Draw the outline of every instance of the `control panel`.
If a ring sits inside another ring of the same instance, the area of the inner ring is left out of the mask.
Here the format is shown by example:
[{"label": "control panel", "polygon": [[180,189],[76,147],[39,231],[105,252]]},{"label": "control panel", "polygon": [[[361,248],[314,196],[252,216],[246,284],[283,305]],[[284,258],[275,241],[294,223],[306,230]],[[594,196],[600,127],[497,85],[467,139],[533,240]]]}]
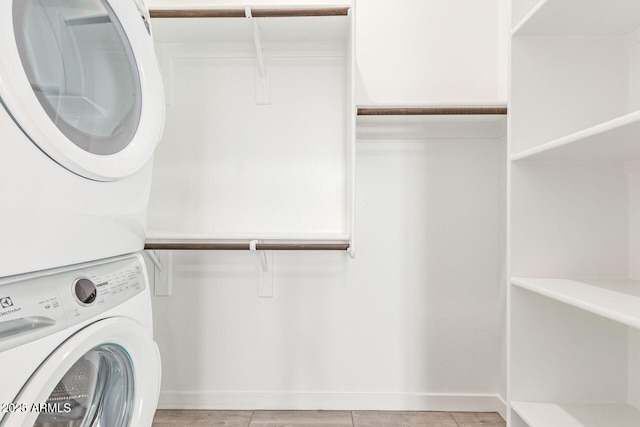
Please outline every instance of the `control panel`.
[{"label": "control panel", "polygon": [[78,267],[54,270],[37,275],[33,274],[0,282],[0,351],[8,349],[56,332],[93,318],[108,310],[121,304],[145,289],[146,283],[144,265],[140,256],[134,255],[104,262],[90,263]]}]

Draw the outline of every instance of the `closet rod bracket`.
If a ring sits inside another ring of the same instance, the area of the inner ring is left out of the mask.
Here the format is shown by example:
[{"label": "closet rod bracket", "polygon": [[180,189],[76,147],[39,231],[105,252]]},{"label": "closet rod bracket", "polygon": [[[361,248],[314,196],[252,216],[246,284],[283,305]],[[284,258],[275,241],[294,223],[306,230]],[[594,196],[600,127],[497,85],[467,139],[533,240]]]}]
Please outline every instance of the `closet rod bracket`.
[{"label": "closet rod bracket", "polygon": [[155,252],[157,251],[153,250],[149,250],[148,249],[147,254],[149,258],[152,262],[157,270],[160,272],[162,272],[164,268],[163,267],[162,263],[157,256]]},{"label": "closet rod bracket", "polygon": [[250,251],[257,251],[259,255],[260,265],[262,273],[263,272],[267,272],[269,271],[269,267],[267,259],[266,252],[263,250],[259,250],[258,251],[257,246],[260,242],[259,240],[251,240],[249,244],[249,247]]},{"label": "closet rod bracket", "polygon": [[245,17],[251,20],[257,66],[256,79],[256,104],[261,105],[268,105],[271,103],[270,76],[269,64],[265,57],[262,42],[262,36],[258,20],[253,17],[252,11],[251,7],[245,7]]}]

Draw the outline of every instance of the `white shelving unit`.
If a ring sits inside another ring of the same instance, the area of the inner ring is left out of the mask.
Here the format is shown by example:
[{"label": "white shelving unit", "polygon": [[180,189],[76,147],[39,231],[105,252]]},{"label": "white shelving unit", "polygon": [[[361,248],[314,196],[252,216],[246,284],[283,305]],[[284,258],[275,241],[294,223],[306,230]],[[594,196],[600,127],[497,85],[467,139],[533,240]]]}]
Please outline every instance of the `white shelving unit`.
[{"label": "white shelving unit", "polygon": [[593,0],[512,0],[510,119],[510,281],[508,295],[509,425],[515,427],[557,427],[640,426],[640,242],[640,53],[640,3],[632,0],[597,1]]},{"label": "white shelving unit", "polygon": [[154,35],[165,83],[167,118],[164,138],[157,151],[148,220],[149,240],[154,243],[234,242],[245,243],[252,241],[308,243],[331,242],[348,243],[353,252],[355,143],[354,58],[353,51],[354,37],[353,11],[348,3],[307,6],[292,5],[197,9],[152,10]]},{"label": "white shelving unit", "polygon": [[[640,4],[631,0],[617,0],[610,2],[544,0],[533,5],[525,0],[513,0],[513,22],[518,22],[512,32],[511,49],[512,92],[510,110],[512,114],[512,152],[518,154],[543,144],[574,137],[576,133],[592,128],[595,133],[605,131],[612,127],[623,126],[626,120],[636,120],[627,116],[640,108]],[[531,4],[528,15],[518,21],[517,11]]]}]

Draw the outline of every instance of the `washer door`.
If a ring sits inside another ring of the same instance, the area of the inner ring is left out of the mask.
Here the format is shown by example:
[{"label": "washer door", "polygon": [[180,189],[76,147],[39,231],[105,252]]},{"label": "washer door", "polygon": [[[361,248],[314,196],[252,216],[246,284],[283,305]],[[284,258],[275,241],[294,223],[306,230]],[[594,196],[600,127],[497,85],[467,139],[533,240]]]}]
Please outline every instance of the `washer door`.
[{"label": "washer door", "polygon": [[6,415],[3,426],[44,427],[49,426],[84,427],[144,427],[151,426],[157,403],[159,391],[160,361],[156,344],[140,324],[125,318],[112,318],[91,324],[75,334],[56,349],[38,369],[23,388],[15,402],[14,411]]},{"label": "washer door", "polygon": [[144,166],[152,155],[161,133],[164,115],[163,89],[146,16],[133,1],[85,0],[9,0],[0,3],[0,97],[6,109],[23,131],[41,150],[58,163],[76,174],[95,180],[110,181],[130,175]]}]

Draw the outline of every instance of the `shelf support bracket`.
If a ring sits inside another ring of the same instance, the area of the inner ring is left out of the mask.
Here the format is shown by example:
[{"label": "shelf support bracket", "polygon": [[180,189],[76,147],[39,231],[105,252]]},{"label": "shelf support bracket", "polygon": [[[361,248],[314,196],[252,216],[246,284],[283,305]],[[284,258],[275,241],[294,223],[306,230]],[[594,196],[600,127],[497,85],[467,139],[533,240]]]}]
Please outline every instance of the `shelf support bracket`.
[{"label": "shelf support bracket", "polygon": [[155,269],[159,272],[163,272],[163,267],[162,263],[158,258],[156,255],[156,251],[147,251],[147,254],[154,265]]},{"label": "shelf support bracket", "polygon": [[146,253],[148,257],[154,265],[153,278],[153,290],[155,296],[171,296],[172,292],[172,251],[159,251],[147,250]]},{"label": "shelf support bracket", "polygon": [[[256,250],[259,240],[251,240],[249,245],[251,251],[254,251],[258,253],[258,275],[257,279],[258,289],[258,297],[263,298],[273,298],[273,251]],[[270,264],[272,268],[269,268]]]},{"label": "shelf support bracket", "polygon": [[251,20],[252,26],[257,66],[255,84],[256,82],[256,103],[259,105],[268,105],[271,103],[270,76],[270,68],[268,60],[266,60],[262,46],[262,38],[258,21],[252,16],[251,7],[245,7],[245,16]]},{"label": "shelf support bracket", "polygon": [[260,76],[265,76],[265,67],[264,58],[261,39],[260,29],[257,20],[252,17],[251,7],[245,7],[245,14],[247,18],[251,19],[252,23],[254,43],[255,47],[257,63],[259,71]]}]

